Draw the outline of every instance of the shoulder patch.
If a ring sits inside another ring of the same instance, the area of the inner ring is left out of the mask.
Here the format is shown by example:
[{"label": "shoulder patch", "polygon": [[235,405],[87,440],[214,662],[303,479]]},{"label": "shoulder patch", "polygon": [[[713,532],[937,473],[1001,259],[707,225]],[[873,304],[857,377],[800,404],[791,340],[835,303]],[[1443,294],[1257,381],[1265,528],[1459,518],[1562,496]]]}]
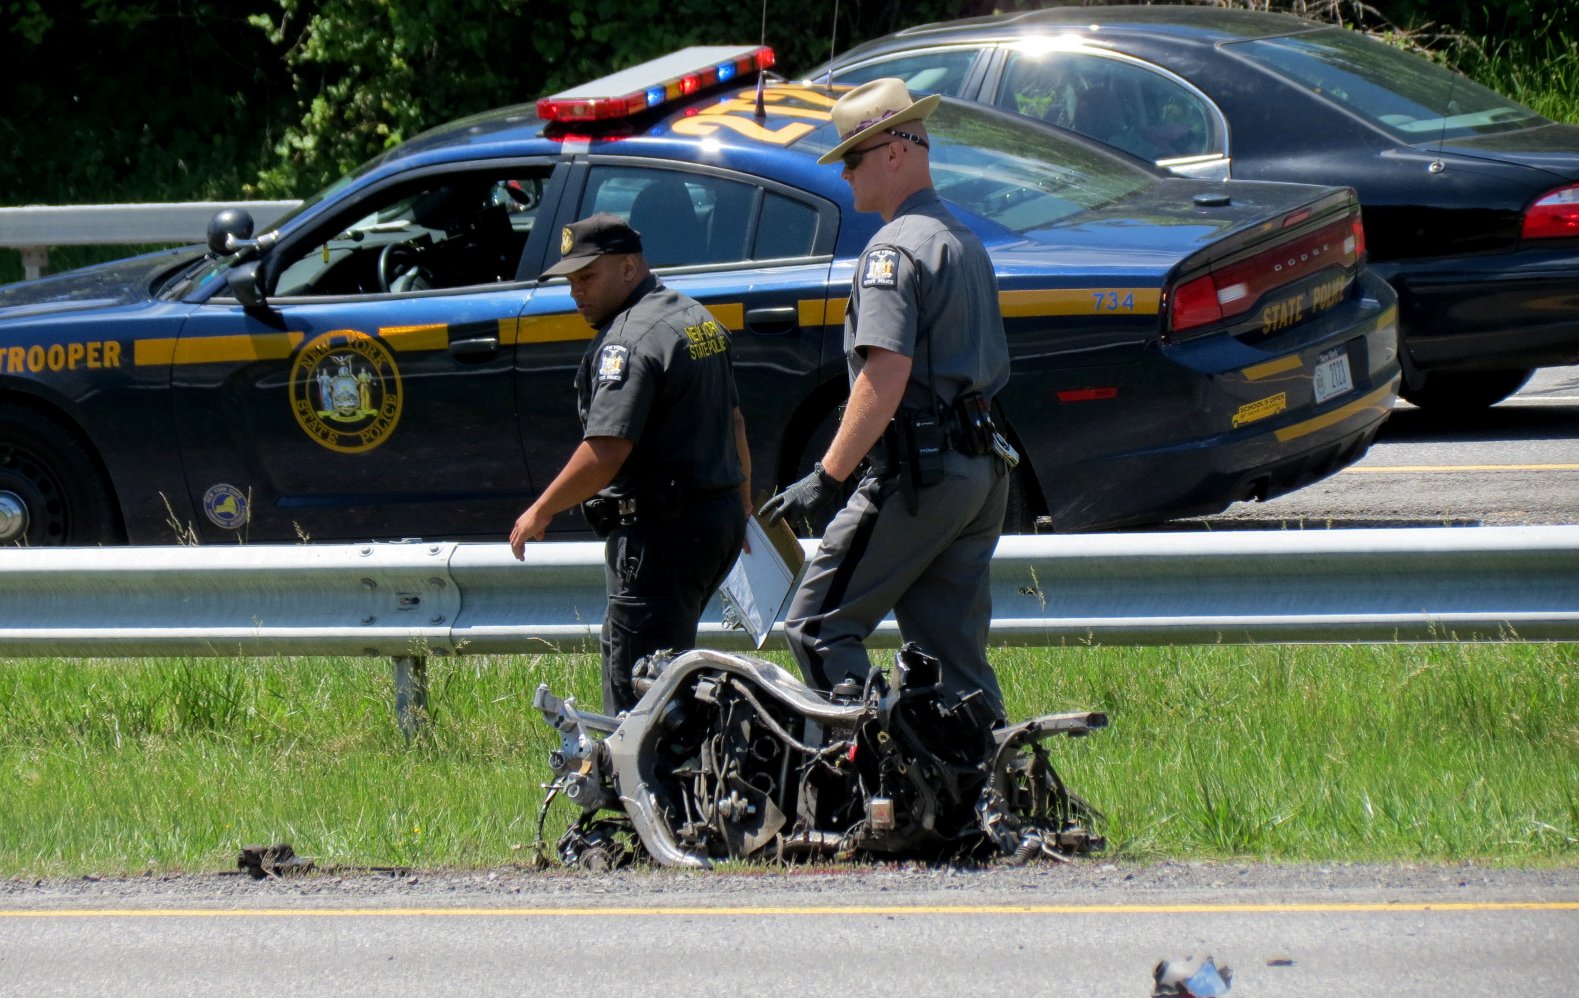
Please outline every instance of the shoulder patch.
[{"label": "shoulder patch", "polygon": [[864,265],[860,286],[864,288],[895,288],[897,281],[896,267],[899,251],[889,248],[877,248],[868,252],[864,258]]},{"label": "shoulder patch", "polygon": [[617,344],[606,345],[600,350],[597,367],[597,383],[601,385],[617,384],[623,382],[627,373],[628,347]]}]

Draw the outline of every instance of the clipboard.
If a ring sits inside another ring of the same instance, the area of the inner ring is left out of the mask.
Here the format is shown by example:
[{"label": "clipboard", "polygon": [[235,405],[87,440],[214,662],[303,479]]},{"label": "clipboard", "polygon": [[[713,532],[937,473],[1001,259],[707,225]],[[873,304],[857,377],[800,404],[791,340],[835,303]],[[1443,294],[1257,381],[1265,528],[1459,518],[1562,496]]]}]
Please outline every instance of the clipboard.
[{"label": "clipboard", "polygon": [[757,649],[762,647],[788,602],[804,563],[804,551],[788,524],[782,520],[771,526],[766,525],[754,514],[746,523],[750,551],[743,550],[720,587],[720,593],[725,609],[725,625],[743,628],[751,637]]}]

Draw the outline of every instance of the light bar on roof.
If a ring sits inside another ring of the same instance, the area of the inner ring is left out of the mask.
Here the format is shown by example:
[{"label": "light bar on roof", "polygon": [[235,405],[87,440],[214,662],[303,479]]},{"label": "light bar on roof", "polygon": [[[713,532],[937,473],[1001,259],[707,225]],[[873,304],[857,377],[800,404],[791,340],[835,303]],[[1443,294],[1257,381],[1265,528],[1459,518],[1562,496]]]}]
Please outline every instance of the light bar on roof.
[{"label": "light bar on roof", "polygon": [[701,89],[769,68],[775,63],[772,48],[765,46],[692,46],[608,76],[575,87],[537,102],[538,117],[551,122],[591,122],[624,118],[694,93]]}]

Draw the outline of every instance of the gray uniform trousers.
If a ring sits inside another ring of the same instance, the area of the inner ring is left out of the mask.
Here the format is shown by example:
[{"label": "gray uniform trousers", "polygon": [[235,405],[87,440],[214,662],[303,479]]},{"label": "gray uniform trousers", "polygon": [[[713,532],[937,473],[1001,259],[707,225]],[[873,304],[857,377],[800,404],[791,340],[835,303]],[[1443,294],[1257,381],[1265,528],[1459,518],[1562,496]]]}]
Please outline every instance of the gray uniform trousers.
[{"label": "gray uniform trousers", "polygon": [[960,696],[979,689],[987,695],[986,705],[1004,717],[1001,689],[985,654],[991,619],[990,562],[1002,529],[1008,493],[1008,470],[995,455],[971,456],[950,450],[944,454],[945,479],[918,491],[918,514],[912,518],[897,476],[867,477],[827,528],[787,612],[785,632],[801,671],[811,686],[826,690],[851,675],[862,681],[871,669],[864,642],[886,615],[893,611],[903,638],[941,660],[944,688]]}]

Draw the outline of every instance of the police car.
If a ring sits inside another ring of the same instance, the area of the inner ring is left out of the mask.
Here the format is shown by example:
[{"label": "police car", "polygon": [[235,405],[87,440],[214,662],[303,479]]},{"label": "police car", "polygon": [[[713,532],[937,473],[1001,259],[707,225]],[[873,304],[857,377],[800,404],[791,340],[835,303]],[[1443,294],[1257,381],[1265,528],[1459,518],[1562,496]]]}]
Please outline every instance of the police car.
[{"label": "police car", "polygon": [[[518,512],[551,480],[579,437],[571,379],[594,332],[578,317],[564,279],[536,279],[559,256],[562,227],[597,210],[620,214],[642,233],[648,259],[664,281],[702,301],[731,333],[758,492],[795,479],[822,452],[847,389],[841,327],[855,261],[881,219],[855,211],[839,169],[814,162],[837,142],[829,114],[841,88],[767,80],[769,48],[695,47],[540,101],[477,115],[421,135],[371,161],[255,238],[244,212],[223,212],[210,227],[210,246],[164,252],[0,288],[0,542],[22,545],[424,537],[503,539]],[[1399,387],[1395,296],[1367,268],[1358,205],[1350,189],[1171,178],[1104,146],[982,106],[946,100],[928,121],[935,183],[950,207],[980,235],[996,262],[1014,375],[1000,400],[1020,463],[1010,529],[1095,530],[1218,511],[1238,500],[1271,497],[1335,472],[1365,453]],[[573,513],[555,526],[568,534],[585,528]]]}]

